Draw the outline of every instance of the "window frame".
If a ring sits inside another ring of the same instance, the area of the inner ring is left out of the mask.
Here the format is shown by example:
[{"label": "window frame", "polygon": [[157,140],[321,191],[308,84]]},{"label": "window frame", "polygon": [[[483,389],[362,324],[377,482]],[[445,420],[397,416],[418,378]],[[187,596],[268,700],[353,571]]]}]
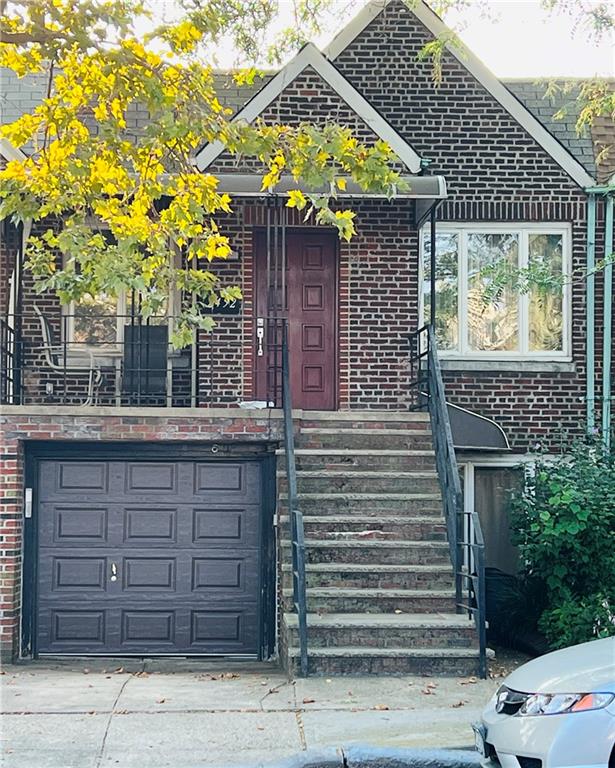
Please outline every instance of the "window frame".
[{"label": "window frame", "polygon": [[[519,268],[527,267],[530,234],[552,234],[562,236],[562,275],[570,275],[572,262],[572,228],[570,222],[465,222],[444,221],[436,223],[436,233],[458,234],[458,271],[457,320],[459,336],[457,349],[439,349],[440,356],[447,359],[504,361],[508,360],[571,361],[572,294],[570,282],[564,282],[562,293],[562,350],[530,351],[529,346],[529,309],[530,297],[528,293],[520,293],[518,297],[518,321],[519,350],[507,352],[469,349],[467,310],[468,280],[468,258],[467,243],[469,234],[495,234],[506,233],[519,235]],[[425,236],[431,231],[428,223],[419,229],[419,316],[423,323],[429,322],[425,315],[426,306],[424,289],[425,279]]]},{"label": "window frame", "polygon": [[[115,341],[102,345],[97,345],[75,342],[74,332],[75,312],[75,300],[61,306],[62,320],[62,343],[66,342],[70,347],[78,344],[79,349],[93,352],[110,358],[123,356],[124,342],[124,328],[127,317],[127,291],[123,290],[118,293],[116,311],[116,328]],[[168,298],[167,312],[166,316],[170,338],[173,332],[177,308],[181,302],[180,291],[176,288],[172,289]],[[181,259],[181,253],[176,249],[174,258],[177,262]],[[66,331],[66,339],[64,339],[64,331]]]}]

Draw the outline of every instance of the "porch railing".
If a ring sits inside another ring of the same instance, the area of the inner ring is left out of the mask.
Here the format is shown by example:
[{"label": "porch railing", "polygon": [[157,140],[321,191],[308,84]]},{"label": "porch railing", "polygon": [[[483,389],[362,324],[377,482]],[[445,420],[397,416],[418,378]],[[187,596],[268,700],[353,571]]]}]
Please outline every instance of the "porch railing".
[{"label": "porch railing", "polygon": [[286,464],[288,514],[290,519],[291,537],[292,564],[293,605],[297,616],[300,651],[300,671],[302,676],[308,676],[308,641],[305,554],[304,529],[303,516],[299,506],[298,499],[294,439],[294,428],[292,416],[292,406],[288,341],[288,326],[286,321],[277,321],[282,323],[282,397],[284,421],[284,440]]},{"label": "porch railing", "polygon": [[86,317],[53,311],[36,310],[0,319],[0,403],[6,405],[75,405],[193,407],[206,403],[209,395],[209,382],[216,378],[207,375],[210,362],[208,352],[209,338],[182,350],[174,350],[169,342],[173,318],[167,317],[144,319],[137,315],[115,315],[91,314]]},{"label": "porch railing", "polygon": [[486,648],[486,609],[484,541],[479,517],[476,511],[465,511],[458,467],[453,442],[434,329],[432,325],[426,325],[410,335],[410,351],[411,385],[413,400],[411,407],[415,409],[425,409],[429,410],[440,487],[442,492],[444,512],[455,579],[456,606],[458,612],[466,612],[475,621],[479,643],[479,671],[482,678],[487,677]]}]

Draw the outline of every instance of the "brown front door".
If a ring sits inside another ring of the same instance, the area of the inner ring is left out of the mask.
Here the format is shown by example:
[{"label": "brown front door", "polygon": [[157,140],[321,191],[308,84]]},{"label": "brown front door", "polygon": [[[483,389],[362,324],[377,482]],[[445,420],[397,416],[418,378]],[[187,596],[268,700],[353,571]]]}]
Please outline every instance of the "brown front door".
[{"label": "brown front door", "polygon": [[[280,268],[267,267],[267,240],[264,233],[256,233],[256,317],[266,318],[275,314],[275,296],[279,297],[277,316],[287,318],[289,327],[289,353],[293,407],[314,410],[333,410],[336,406],[337,377],[336,369],[337,332],[336,293],[337,289],[336,244],[335,235],[327,232],[286,232],[286,273],[283,280]],[[266,334],[264,354],[256,356],[256,397],[262,400],[271,399],[272,355],[266,347],[268,339]],[[278,291],[273,290],[277,273]],[[282,298],[282,281],[286,286]]]}]

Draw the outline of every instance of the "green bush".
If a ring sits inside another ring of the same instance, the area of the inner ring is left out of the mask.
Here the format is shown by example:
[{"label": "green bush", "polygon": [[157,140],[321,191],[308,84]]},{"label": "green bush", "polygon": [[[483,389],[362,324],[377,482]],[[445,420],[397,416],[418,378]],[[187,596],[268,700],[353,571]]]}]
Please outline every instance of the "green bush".
[{"label": "green bush", "polygon": [[519,547],[524,578],[532,594],[541,596],[539,601],[528,606],[528,611],[539,613],[538,625],[553,649],[615,634],[615,456],[594,445],[576,444],[567,453],[555,458],[539,458],[533,470],[526,471],[524,487],[512,498],[512,524],[514,541]]}]

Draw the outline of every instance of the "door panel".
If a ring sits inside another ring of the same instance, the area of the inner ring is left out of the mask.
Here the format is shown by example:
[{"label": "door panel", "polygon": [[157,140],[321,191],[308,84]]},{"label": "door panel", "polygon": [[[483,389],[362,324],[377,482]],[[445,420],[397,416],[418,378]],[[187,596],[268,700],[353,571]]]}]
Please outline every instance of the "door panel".
[{"label": "door panel", "polygon": [[262,478],[260,463],[248,461],[110,462],[75,462],[69,460],[40,462],[38,519],[39,542],[37,632],[39,653],[89,654],[240,653],[258,656],[260,644]]},{"label": "door panel", "polygon": [[[286,251],[285,300],[278,312],[278,317],[287,319],[289,328],[289,354],[293,407],[317,410],[333,410],[336,406],[337,384],[337,275],[336,244],[334,235],[327,232],[296,232],[288,231],[286,235]],[[273,314],[274,294],[282,295],[281,269],[267,271],[267,242],[264,233],[256,233],[256,317],[266,317]],[[274,360],[279,365],[279,359],[275,354],[275,338],[271,333],[266,335],[264,355],[256,357],[256,398],[263,400],[271,399],[275,379]]]}]

